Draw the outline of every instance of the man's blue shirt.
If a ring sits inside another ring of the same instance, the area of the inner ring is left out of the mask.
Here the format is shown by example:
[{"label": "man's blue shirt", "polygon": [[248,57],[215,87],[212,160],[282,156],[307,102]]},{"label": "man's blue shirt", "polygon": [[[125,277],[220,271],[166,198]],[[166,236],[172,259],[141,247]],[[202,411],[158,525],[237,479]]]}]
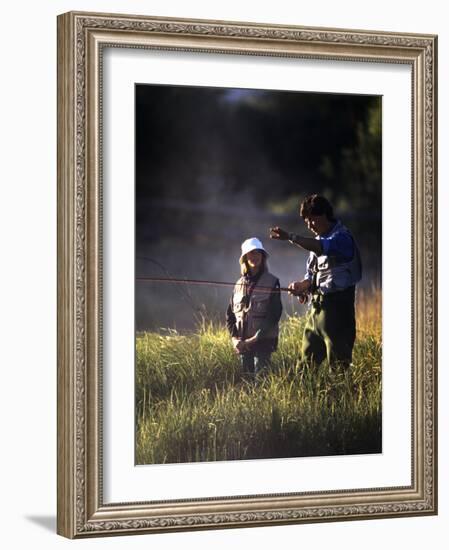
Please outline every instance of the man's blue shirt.
[{"label": "man's blue shirt", "polygon": [[324,255],[337,257],[337,261],[348,262],[353,258],[354,252],[354,244],[351,236],[346,230],[339,231],[337,226],[341,226],[341,222],[336,222],[329,232],[316,238],[320,240],[322,246],[323,254]]},{"label": "man's blue shirt", "polygon": [[[343,228],[341,222],[337,221],[327,233],[315,238],[320,241],[322,248],[322,255],[336,257],[337,261],[343,263],[351,261],[354,255],[354,244],[353,239],[349,232]],[[308,257],[306,269],[307,269],[305,277],[307,279],[312,279],[312,272],[310,266],[315,255],[312,251]],[[342,230],[338,230],[340,226]]]}]

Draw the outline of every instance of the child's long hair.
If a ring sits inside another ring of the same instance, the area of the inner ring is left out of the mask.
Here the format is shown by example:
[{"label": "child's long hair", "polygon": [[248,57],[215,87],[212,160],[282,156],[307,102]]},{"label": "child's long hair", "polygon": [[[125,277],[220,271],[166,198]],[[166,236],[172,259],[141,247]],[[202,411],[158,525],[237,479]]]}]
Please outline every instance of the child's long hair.
[{"label": "child's long hair", "polygon": [[[244,276],[250,273],[250,268],[247,262],[246,254],[240,259],[239,264],[240,262],[240,267],[241,275]],[[267,271],[268,267],[267,262],[267,255],[265,251],[263,250],[258,249],[258,250],[262,255],[262,261],[260,267],[260,271],[262,272]]]}]

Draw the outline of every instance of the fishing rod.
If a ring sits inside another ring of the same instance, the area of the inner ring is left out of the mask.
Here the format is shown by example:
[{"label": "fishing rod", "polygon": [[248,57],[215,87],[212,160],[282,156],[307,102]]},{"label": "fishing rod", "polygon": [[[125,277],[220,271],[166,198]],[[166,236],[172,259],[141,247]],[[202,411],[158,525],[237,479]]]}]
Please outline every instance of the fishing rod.
[{"label": "fishing rod", "polygon": [[[199,285],[218,286],[229,287],[233,287],[237,284],[228,282],[207,280],[189,279],[169,278],[147,277],[136,277],[136,281],[143,282],[172,283],[176,284]],[[254,288],[254,292],[268,293],[277,292],[291,292],[291,289],[285,287],[273,288],[271,287],[257,286]],[[243,285],[247,283],[239,283]]]},{"label": "fishing rod", "polygon": [[[176,286],[176,287],[181,297],[185,300],[195,313],[201,312],[201,307],[198,307],[195,303],[191,295],[188,287],[181,286]],[[160,262],[154,259],[147,256],[143,256],[137,255],[136,259],[144,261],[149,262],[155,265],[165,273],[167,281],[175,281],[171,274],[165,266]]]}]

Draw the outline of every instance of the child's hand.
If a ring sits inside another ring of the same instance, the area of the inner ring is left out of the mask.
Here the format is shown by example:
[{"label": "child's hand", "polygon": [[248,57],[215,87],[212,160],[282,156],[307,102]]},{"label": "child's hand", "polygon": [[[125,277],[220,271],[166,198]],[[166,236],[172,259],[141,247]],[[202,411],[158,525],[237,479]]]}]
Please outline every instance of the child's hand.
[{"label": "child's hand", "polygon": [[254,336],[252,337],[247,339],[243,342],[244,346],[244,350],[246,351],[250,350],[252,346],[257,340],[256,336]]},{"label": "child's hand", "polygon": [[233,337],[232,339],[232,343],[235,351],[237,354],[241,354],[243,352],[244,344],[243,340],[242,340],[239,338]]}]

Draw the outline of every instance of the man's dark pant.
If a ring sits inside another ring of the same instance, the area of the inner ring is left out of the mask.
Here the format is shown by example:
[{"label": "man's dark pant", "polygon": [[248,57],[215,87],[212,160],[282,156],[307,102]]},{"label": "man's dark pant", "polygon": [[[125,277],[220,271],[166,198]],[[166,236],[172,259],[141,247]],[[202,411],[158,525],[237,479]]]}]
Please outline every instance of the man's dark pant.
[{"label": "man's dark pant", "polygon": [[317,294],[313,295],[311,307],[308,314],[303,337],[302,352],[304,362],[320,364],[326,359],[331,367],[340,364],[346,368],[351,364],[352,354],[356,333],[355,310],[355,286],[345,290],[323,295]]}]

